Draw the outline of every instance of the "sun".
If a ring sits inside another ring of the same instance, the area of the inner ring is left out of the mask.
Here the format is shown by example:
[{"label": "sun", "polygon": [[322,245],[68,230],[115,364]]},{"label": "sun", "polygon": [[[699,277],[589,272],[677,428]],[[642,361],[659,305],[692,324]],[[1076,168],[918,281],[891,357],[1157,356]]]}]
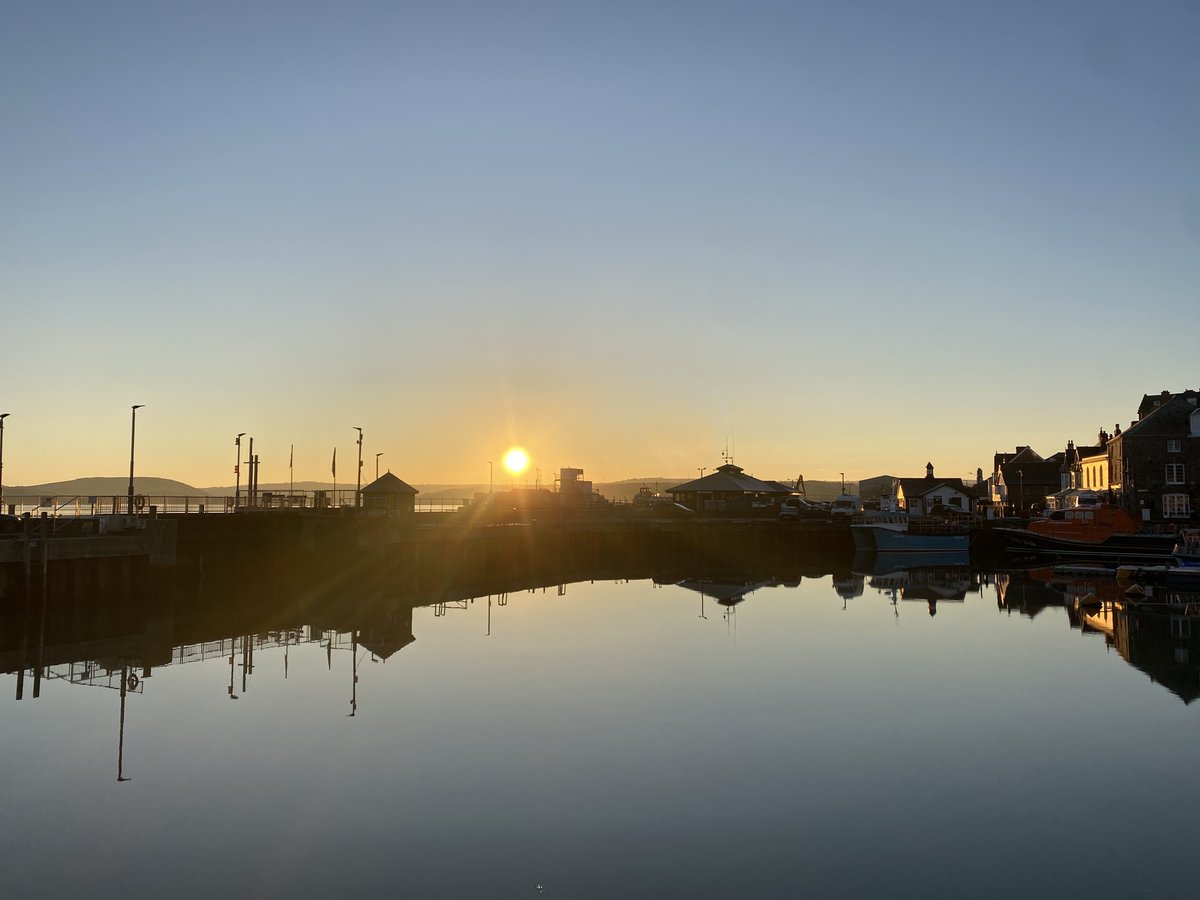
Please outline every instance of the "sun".
[{"label": "sun", "polygon": [[505,454],[504,461],[505,467],[514,475],[518,475],[526,469],[529,461],[528,454],[522,449],[518,447],[514,447]]}]

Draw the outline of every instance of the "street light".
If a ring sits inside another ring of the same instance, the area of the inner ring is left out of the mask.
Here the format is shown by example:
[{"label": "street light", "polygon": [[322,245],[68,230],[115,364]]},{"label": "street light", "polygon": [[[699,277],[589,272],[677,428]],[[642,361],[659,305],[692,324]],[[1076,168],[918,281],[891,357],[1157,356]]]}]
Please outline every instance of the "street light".
[{"label": "street light", "polygon": [[377,482],[379,475],[379,457],[383,455],[383,451],[375,453],[375,478]]},{"label": "street light", "polygon": [[240,499],[240,464],[241,460],[240,451],[240,439],[246,433],[239,433],[235,438],[235,445],[237,449],[237,461],[235,467],[235,510],[238,508]]},{"label": "street light", "polygon": [[358,458],[355,505],[358,509],[361,505],[361,499],[362,455],[363,429],[357,426],[351,426],[359,432],[357,443],[358,447]]},{"label": "street light", "polygon": [[11,414],[7,413],[0,413],[0,512],[2,512],[3,506],[3,438],[4,420]]},{"label": "street light", "polygon": [[128,487],[128,504],[127,513],[132,515],[134,511],[134,447],[136,424],[136,410],[145,406],[144,404],[139,404],[131,406],[131,440],[130,463],[130,471]]}]

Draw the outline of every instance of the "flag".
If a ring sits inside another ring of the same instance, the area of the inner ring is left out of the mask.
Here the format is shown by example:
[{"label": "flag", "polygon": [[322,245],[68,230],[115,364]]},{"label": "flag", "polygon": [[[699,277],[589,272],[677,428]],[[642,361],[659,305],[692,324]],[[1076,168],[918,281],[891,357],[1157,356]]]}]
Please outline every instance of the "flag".
[{"label": "flag", "polygon": [[332,464],[332,475],[336,480],[336,447],[333,451]]}]

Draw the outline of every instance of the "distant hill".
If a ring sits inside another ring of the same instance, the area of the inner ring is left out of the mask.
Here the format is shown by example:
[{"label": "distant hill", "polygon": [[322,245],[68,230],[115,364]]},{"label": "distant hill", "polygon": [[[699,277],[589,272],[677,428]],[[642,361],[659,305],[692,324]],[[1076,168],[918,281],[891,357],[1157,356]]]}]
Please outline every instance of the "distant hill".
[{"label": "distant hill", "polygon": [[[31,496],[125,496],[128,489],[128,478],[119,476],[97,476],[36,485],[5,485],[5,494],[12,497]],[[135,493],[150,496],[233,496],[235,485],[198,488],[172,479],[135,476]],[[629,502],[643,486],[662,492],[696,477],[654,476],[594,484],[594,489],[608,500]],[[488,492],[488,484],[414,484],[423,499],[470,499],[474,494]],[[807,481],[807,498],[814,501],[832,501],[841,491],[841,482]],[[333,490],[333,482],[298,481],[294,485],[295,491]],[[260,492],[285,492],[290,488],[287,482],[259,483]],[[338,481],[338,490],[354,489],[354,482]],[[508,479],[495,481],[494,490],[507,489]],[[556,487],[552,479],[542,485],[552,490]],[[785,484],[794,485],[794,479],[776,479]],[[854,483],[847,483],[846,488],[851,491],[855,489]],[[247,490],[243,481],[241,491]]]},{"label": "distant hill", "polygon": [[[125,496],[128,491],[128,477],[95,476],[37,485],[5,485],[5,494],[10,497],[29,496]],[[207,492],[178,481],[164,478],[135,476],[134,483],[135,493],[151,496],[204,496]]]}]

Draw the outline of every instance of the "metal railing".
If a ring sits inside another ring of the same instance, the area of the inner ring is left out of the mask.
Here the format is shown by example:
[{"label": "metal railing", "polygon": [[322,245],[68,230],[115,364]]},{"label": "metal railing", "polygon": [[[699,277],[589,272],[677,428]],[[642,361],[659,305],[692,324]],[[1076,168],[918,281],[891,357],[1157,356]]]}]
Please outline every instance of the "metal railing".
[{"label": "metal railing", "polygon": [[[153,510],[159,514],[226,514],[238,511],[285,510],[327,510],[355,508],[355,489],[335,491],[260,491],[254,498],[244,494],[236,498],[231,495],[134,495],[134,513],[147,514]],[[46,515],[52,518],[127,514],[129,505],[128,496],[101,496],[17,495],[5,494],[2,512],[20,516],[27,513],[34,517]],[[417,496],[413,510],[420,513],[457,511],[467,505],[468,500],[436,497],[424,498]],[[364,497],[363,511],[372,512]]]}]

